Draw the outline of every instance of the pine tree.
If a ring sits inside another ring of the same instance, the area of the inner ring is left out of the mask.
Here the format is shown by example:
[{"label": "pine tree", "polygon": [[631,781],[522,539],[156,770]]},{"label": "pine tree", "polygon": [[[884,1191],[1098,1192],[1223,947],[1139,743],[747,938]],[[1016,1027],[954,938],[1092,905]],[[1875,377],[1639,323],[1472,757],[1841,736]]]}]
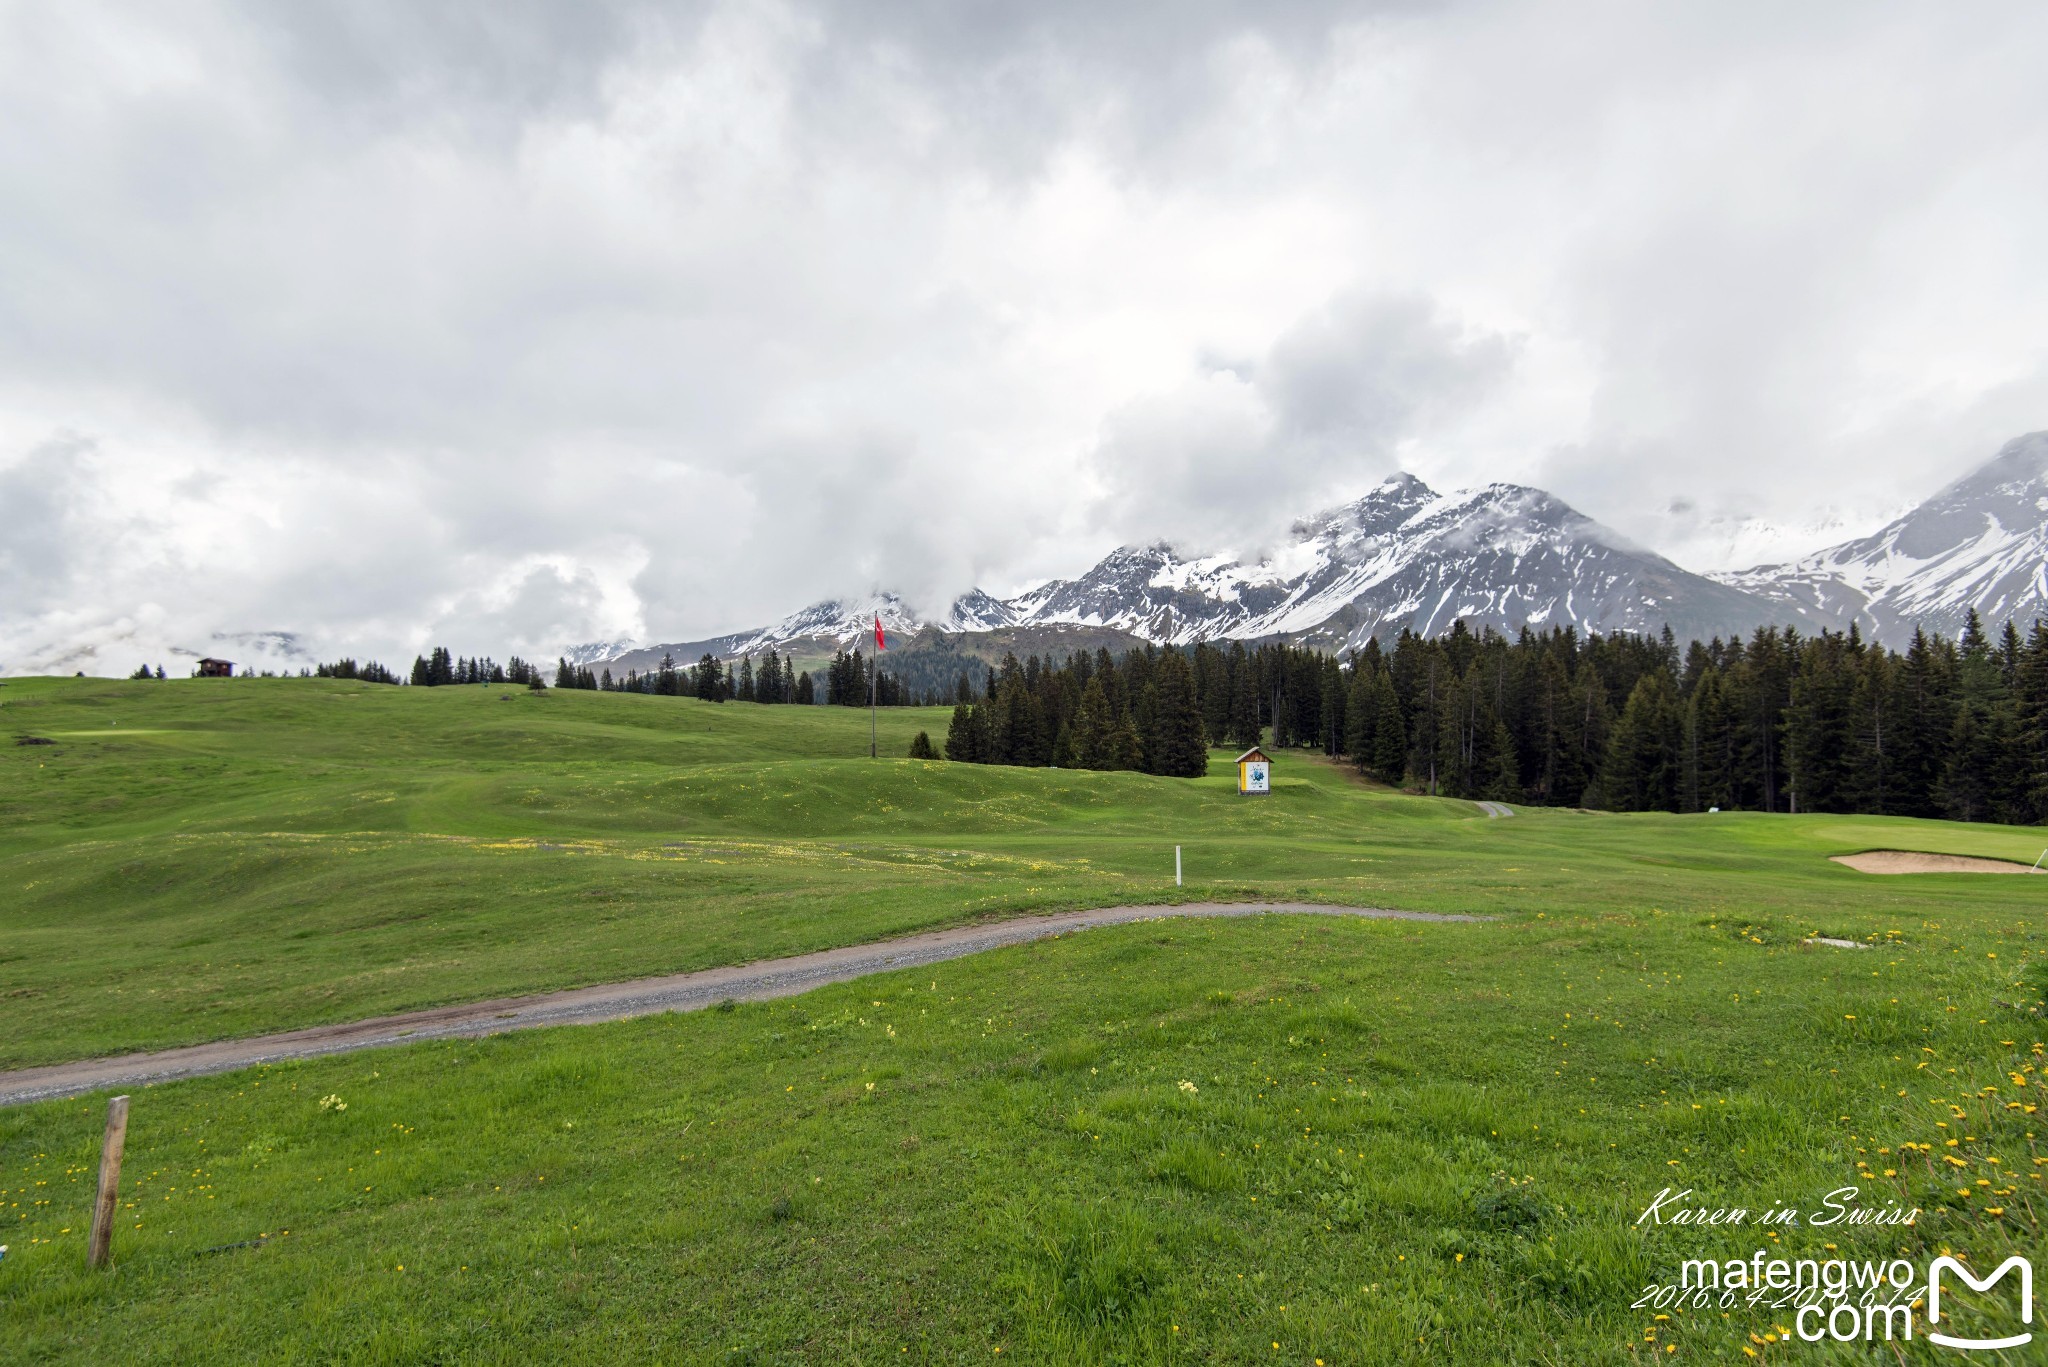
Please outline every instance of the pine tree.
[{"label": "pine tree", "polygon": [[736,701],[749,702],[758,702],[755,676],[751,659],[742,658],[735,691]]},{"label": "pine tree", "polygon": [[1709,663],[1696,681],[1687,706],[1685,803],[1682,810],[1700,811],[1712,808],[1728,808],[1734,805],[1731,786],[1734,757],[1734,727],[1726,702],[1721,672]]},{"label": "pine tree", "polygon": [[1957,708],[1946,748],[1947,756],[1932,794],[1944,816],[1957,821],[1984,821],[1992,818],[1994,793],[1988,778],[1996,758],[1978,708],[1967,704]]},{"label": "pine tree", "polygon": [[870,690],[870,663],[859,650],[849,652],[849,669],[847,694],[842,700],[846,706],[860,707],[868,705],[872,696]]},{"label": "pine tree", "polygon": [[1505,723],[1497,715],[1492,723],[1489,747],[1491,775],[1482,795],[1490,800],[1502,802],[1520,802],[1523,795],[1520,783],[1519,765],[1513,740]]},{"label": "pine tree", "polygon": [[2016,661],[2011,689],[2014,713],[2015,800],[2020,819],[2035,823],[2048,821],[2048,625],[2036,619]]},{"label": "pine tree", "polygon": [[1851,737],[1850,703],[1856,682],[1845,637],[1824,631],[1804,644],[1790,687],[1790,701],[1782,722],[1788,810],[1818,812],[1843,811]]},{"label": "pine tree", "polygon": [[1583,775],[1586,786],[1577,803],[1587,807],[1605,806],[1601,780],[1613,717],[1605,686],[1599,671],[1589,658],[1582,662],[1573,683],[1571,697],[1571,729],[1568,740],[1567,767],[1575,776]]},{"label": "pine tree", "polygon": [[1177,650],[1162,651],[1156,673],[1156,701],[1153,720],[1155,740],[1150,748],[1154,773],[1178,777],[1199,777],[1207,773],[1208,756],[1201,715],[1194,693],[1192,674],[1185,657]]},{"label": "pine tree", "polygon": [[695,693],[700,700],[712,702],[723,702],[727,696],[725,676],[720,662],[716,655],[707,652],[701,657],[695,672]]},{"label": "pine tree", "polygon": [[1381,674],[1376,684],[1378,714],[1374,732],[1371,767],[1376,776],[1388,784],[1399,785],[1404,781],[1409,746],[1402,708],[1391,674]]},{"label": "pine tree", "polygon": [[1335,757],[1341,750],[1345,736],[1347,695],[1345,678],[1336,658],[1326,657],[1317,671],[1319,702],[1319,724],[1318,739],[1326,756]]},{"label": "pine tree", "polygon": [[1379,714],[1376,672],[1364,661],[1355,659],[1349,680],[1343,750],[1361,771],[1368,769],[1372,763],[1376,730]]},{"label": "pine tree", "polygon": [[1075,767],[1096,770],[1112,767],[1106,762],[1109,736],[1112,725],[1107,697],[1099,675],[1091,678],[1082,693],[1079,708],[1070,731],[1071,761]]},{"label": "pine tree", "polygon": [[1917,628],[1899,669],[1896,711],[1898,807],[1902,815],[1933,816],[1938,812],[1932,793],[1943,766],[1944,753],[1954,721],[1951,668],[1947,653]]},{"label": "pine tree", "polygon": [[1669,676],[1661,671],[1644,674],[1631,692],[1613,732],[1602,770],[1601,785],[1606,804],[1616,811],[1677,810],[1682,727],[1675,689]]},{"label": "pine tree", "polygon": [[1106,736],[1102,768],[1115,771],[1137,771],[1142,768],[1144,755],[1143,744],[1131,712],[1127,706],[1112,708],[1110,728]]},{"label": "pine tree", "polygon": [[1848,702],[1847,753],[1843,793],[1843,810],[1887,815],[1898,810],[1894,724],[1895,669],[1890,656],[1880,648],[1862,651],[1854,669],[1855,679]]},{"label": "pine tree", "polygon": [[1255,671],[1241,643],[1233,643],[1228,666],[1228,685],[1230,689],[1229,716],[1229,738],[1231,744],[1241,750],[1248,750],[1263,744],[1259,719],[1258,686]]},{"label": "pine tree", "polygon": [[994,744],[992,755],[993,762],[1012,765],[1039,766],[1049,762],[1051,737],[1046,735],[1040,708],[1023,671],[1019,670],[1010,673],[1000,684],[994,710]]},{"label": "pine tree", "polygon": [[1772,812],[1786,810],[1789,805],[1782,741],[1784,712],[1790,700],[1796,644],[1794,633],[1759,627],[1753,635],[1739,666],[1731,669],[1729,696],[1735,711],[1739,741],[1736,784],[1741,805]]},{"label": "pine tree", "polygon": [[1575,797],[1585,787],[1585,775],[1572,770],[1569,740],[1572,687],[1564,667],[1552,642],[1542,645],[1534,669],[1528,717],[1531,766],[1530,798],[1538,803],[1558,803],[1566,793]]},{"label": "pine tree", "polygon": [[974,704],[959,701],[953,709],[945,743],[945,756],[949,761],[981,763],[987,760],[977,743],[974,725]]},{"label": "pine tree", "polygon": [[1428,795],[1438,795],[1440,783],[1440,767],[1445,741],[1443,724],[1448,702],[1448,667],[1441,652],[1431,646],[1422,661],[1419,672],[1420,689],[1409,710],[1411,722],[1408,733],[1410,749],[1408,767],[1424,784]]},{"label": "pine tree", "polygon": [[909,750],[909,758],[917,760],[935,760],[939,757],[935,751],[928,735],[925,731],[921,730],[916,733]]}]

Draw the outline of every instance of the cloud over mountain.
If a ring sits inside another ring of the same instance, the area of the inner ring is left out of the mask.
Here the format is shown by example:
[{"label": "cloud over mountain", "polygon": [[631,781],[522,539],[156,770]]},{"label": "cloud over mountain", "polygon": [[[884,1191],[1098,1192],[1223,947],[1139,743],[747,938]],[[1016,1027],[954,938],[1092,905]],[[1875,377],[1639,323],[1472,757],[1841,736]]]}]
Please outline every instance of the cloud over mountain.
[{"label": "cloud over mountain", "polygon": [[2033,58],[2048,42],[2048,10],[2016,3],[1947,11],[1891,1],[1697,11],[1547,4],[860,5],[838,1],[268,7],[224,0],[156,8],[86,1],[0,10],[0,568],[9,586],[0,668],[117,668],[222,634],[290,630],[313,651],[405,655],[438,638],[467,651],[545,650],[569,639],[735,631],[824,596],[892,588],[929,614],[975,583],[1002,595],[1091,565],[1105,539],[1285,542],[1287,517],[1361,496],[1398,467],[1442,488],[1531,485],[1695,570],[1731,569],[1871,532],[2048,408],[2047,281],[2032,265],[2048,219],[2048,128]]}]

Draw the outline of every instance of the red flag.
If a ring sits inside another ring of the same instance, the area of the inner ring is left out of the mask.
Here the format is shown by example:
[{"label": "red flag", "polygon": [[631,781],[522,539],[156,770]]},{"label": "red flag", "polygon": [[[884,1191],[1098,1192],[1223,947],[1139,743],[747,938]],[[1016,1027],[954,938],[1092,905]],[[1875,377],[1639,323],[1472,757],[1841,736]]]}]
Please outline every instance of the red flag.
[{"label": "red flag", "polygon": [[878,613],[875,620],[875,627],[874,632],[876,648],[878,652],[887,648],[883,628]]}]

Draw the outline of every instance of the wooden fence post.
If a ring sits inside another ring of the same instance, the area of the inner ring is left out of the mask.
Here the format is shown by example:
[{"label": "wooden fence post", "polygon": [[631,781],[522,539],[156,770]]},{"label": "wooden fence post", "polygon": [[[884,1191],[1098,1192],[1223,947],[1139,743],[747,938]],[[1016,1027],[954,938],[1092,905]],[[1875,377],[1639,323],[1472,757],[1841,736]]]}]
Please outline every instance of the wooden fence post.
[{"label": "wooden fence post", "polygon": [[110,1099],[89,1244],[89,1267],[96,1269],[106,1266],[109,1261],[113,1222],[117,1203],[119,1174],[122,1159],[130,1098],[122,1094]]}]

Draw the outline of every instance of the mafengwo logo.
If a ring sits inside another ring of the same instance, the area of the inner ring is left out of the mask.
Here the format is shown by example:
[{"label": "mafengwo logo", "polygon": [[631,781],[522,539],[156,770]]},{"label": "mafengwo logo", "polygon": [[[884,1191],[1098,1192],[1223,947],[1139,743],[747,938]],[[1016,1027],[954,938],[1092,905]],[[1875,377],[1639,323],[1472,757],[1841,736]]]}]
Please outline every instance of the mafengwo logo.
[{"label": "mafengwo logo", "polygon": [[2032,1270],[2030,1261],[2016,1254],[1980,1280],[1953,1257],[1942,1256],[1930,1265],[1928,1280],[1927,1323],[1929,1340],[1940,1345],[1965,1350],[1991,1351],[2023,1346],[2031,1341],[2031,1331],[1994,1339],[1966,1338],[1952,1336],[1940,1331],[1944,1271],[1948,1271],[1974,1291],[1987,1292],[2014,1270],[2018,1270],[2020,1291],[2019,1318],[2021,1324],[2031,1324],[2033,1303]]}]

